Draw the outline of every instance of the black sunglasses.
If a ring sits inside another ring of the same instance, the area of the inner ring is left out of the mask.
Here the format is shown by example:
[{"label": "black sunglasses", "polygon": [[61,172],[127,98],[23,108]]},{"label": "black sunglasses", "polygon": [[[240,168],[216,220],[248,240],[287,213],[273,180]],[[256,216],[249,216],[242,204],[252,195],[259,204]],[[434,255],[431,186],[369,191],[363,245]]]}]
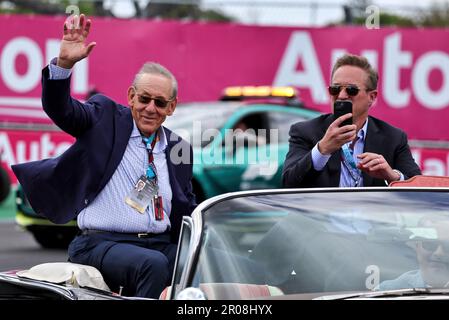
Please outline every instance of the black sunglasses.
[{"label": "black sunglasses", "polygon": [[167,100],[166,100],[159,98],[154,98],[149,96],[137,94],[138,100],[141,103],[145,105],[151,104],[149,103],[152,101],[154,101],[155,106],[158,108],[164,109],[165,108],[168,106],[169,102],[173,101],[173,99]]},{"label": "black sunglasses", "polygon": [[160,98],[154,98],[147,95],[142,95],[137,93],[137,88],[133,86],[133,87],[136,92],[136,93],[139,103],[143,103],[141,104],[147,105],[151,103],[151,101],[154,101],[154,103],[157,108],[164,109],[168,106],[169,102],[171,102],[176,98],[174,98],[167,100]]},{"label": "black sunglasses", "polygon": [[428,240],[423,240],[425,241],[421,241],[421,244],[422,248],[426,250],[426,251],[433,252],[437,250],[440,245],[442,246],[443,250],[447,253],[449,253],[449,241]]},{"label": "black sunglasses", "polygon": [[348,96],[355,96],[359,93],[360,89],[357,86],[353,85],[343,86],[345,85],[330,85],[328,88],[329,94],[333,96],[337,96],[344,87]]}]

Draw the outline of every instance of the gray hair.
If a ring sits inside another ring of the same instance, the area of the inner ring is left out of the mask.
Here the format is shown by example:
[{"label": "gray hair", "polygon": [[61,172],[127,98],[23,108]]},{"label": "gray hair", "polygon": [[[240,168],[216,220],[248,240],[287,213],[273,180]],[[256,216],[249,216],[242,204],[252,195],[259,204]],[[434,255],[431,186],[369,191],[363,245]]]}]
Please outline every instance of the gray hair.
[{"label": "gray hair", "polygon": [[171,99],[177,97],[178,89],[178,85],[177,81],[175,77],[168,69],[161,65],[157,63],[153,62],[146,62],[141,68],[137,74],[136,74],[132,84],[135,87],[143,74],[148,74],[161,75],[166,78],[172,81],[172,94],[170,98]]}]

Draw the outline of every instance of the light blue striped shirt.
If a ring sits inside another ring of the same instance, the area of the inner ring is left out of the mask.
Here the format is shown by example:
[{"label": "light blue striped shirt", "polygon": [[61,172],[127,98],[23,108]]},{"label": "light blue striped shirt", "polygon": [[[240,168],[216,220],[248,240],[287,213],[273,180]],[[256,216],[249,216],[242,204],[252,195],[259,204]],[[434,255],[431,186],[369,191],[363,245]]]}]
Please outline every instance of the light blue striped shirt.
[{"label": "light blue striped shirt", "polygon": [[[133,119],[133,129],[122,160],[111,178],[103,189],[97,196],[78,216],[77,221],[80,229],[90,229],[129,233],[134,232],[138,233],[142,232],[157,233],[164,232],[170,225],[169,215],[171,211],[172,192],[169,179],[165,150],[167,146],[167,139],[162,126],[159,130],[159,141],[155,144],[153,153],[158,179],[159,193],[163,200],[164,219],[160,221],[155,221],[152,205],[142,214],[129,206],[125,202],[125,197],[130,192],[141,175],[145,174],[148,164],[148,154],[136,124]],[[64,79],[69,78],[71,70],[58,67],[54,58],[49,67],[51,80]]]},{"label": "light blue striped shirt", "polygon": [[57,61],[57,59],[56,57],[52,59],[50,64],[49,65],[49,79],[58,80],[67,79],[71,74],[72,70],[63,68],[56,65]]},{"label": "light blue striped shirt", "polygon": [[78,216],[78,224],[81,229],[90,229],[129,233],[130,232],[141,232],[162,233],[170,226],[169,215],[171,208],[172,192],[169,181],[168,171],[166,158],[164,150],[167,146],[167,142],[164,130],[159,129],[159,140],[155,145],[153,153],[157,174],[159,190],[159,195],[163,198],[164,220],[158,221],[154,217],[153,206],[150,204],[142,215],[125,203],[125,197],[133,188],[140,176],[146,172],[148,165],[148,154],[139,131],[133,120],[133,130],[124,155],[119,165],[113,175],[104,188],[97,196]]}]

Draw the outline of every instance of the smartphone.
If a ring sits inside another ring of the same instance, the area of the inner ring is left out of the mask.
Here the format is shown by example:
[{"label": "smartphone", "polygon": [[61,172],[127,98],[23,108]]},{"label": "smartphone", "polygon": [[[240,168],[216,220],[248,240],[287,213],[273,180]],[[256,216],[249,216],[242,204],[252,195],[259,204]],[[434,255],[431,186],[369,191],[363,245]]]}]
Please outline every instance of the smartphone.
[{"label": "smartphone", "polygon": [[[334,104],[334,119],[336,119],[343,115],[348,113],[352,113],[352,102],[349,100],[336,100]],[[347,119],[340,124],[340,128],[342,126],[349,125],[353,124],[353,119],[352,117],[348,119]]]}]

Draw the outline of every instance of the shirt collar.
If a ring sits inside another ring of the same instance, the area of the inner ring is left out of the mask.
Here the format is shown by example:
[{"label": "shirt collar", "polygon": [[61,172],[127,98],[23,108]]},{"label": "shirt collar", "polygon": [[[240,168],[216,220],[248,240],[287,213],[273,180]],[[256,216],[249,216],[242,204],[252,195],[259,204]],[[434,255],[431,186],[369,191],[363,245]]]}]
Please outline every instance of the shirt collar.
[{"label": "shirt collar", "polygon": [[361,129],[359,131],[357,135],[358,139],[364,141],[365,141],[366,134],[367,130],[368,122],[368,118],[365,122],[365,123]]},{"label": "shirt collar", "polygon": [[166,149],[168,142],[167,144],[167,140],[164,128],[161,126],[158,130],[159,138],[159,140],[156,144],[154,149],[154,153],[158,153],[162,152]]},{"label": "shirt collar", "polygon": [[[364,144],[365,139],[367,130],[368,123],[368,119],[367,119],[364,124],[362,128],[358,131],[357,136],[357,137],[356,143],[360,143],[359,142]],[[345,144],[348,148],[349,148],[352,142],[353,141],[350,141]]]},{"label": "shirt collar", "polygon": [[[162,125],[158,130],[159,139],[160,140],[156,142],[153,153],[159,153],[164,151],[168,145],[166,135]],[[131,133],[131,138],[139,138],[139,142],[144,148],[144,146],[141,141],[142,137],[134,119],[133,120],[133,129]]]},{"label": "shirt collar", "polygon": [[138,129],[134,119],[133,120],[133,128],[131,134],[131,138],[139,137],[140,138],[141,136],[140,131]]}]

